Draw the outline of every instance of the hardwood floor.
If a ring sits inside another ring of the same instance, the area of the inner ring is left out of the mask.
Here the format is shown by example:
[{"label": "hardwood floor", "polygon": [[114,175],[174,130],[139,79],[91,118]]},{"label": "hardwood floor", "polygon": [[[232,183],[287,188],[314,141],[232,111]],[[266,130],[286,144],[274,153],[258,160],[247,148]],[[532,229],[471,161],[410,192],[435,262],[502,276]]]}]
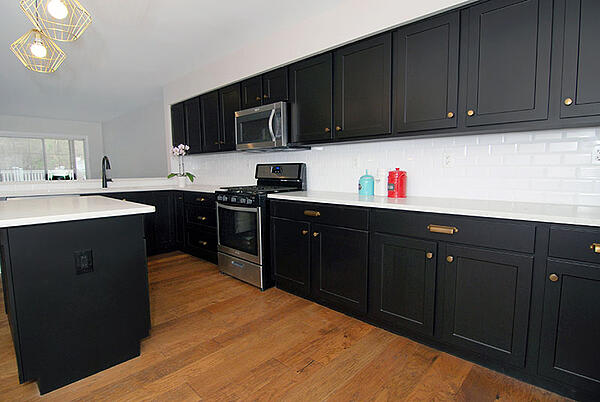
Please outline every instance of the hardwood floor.
[{"label": "hardwood floor", "polygon": [[142,343],[142,356],[40,397],[35,383],[18,384],[16,363],[6,316],[2,313],[0,322],[0,401],[44,399],[54,401],[79,400],[168,400],[177,401],[222,400],[356,401],[371,400],[556,401],[565,399],[559,396],[372,326],[276,289],[264,292],[219,273],[214,265],[183,253],[171,253],[149,259],[149,271],[152,323],[151,336]]}]

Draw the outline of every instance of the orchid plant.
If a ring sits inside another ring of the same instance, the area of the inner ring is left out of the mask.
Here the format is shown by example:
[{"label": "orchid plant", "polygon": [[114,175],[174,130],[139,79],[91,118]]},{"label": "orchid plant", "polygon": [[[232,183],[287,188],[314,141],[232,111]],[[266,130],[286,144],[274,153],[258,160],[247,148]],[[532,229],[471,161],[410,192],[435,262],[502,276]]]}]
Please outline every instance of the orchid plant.
[{"label": "orchid plant", "polygon": [[176,177],[187,177],[193,183],[195,176],[189,172],[185,172],[183,159],[187,152],[191,148],[187,145],[183,144],[179,144],[179,145],[172,148],[171,151],[172,155],[178,157],[179,167],[179,173],[172,173],[167,176],[169,178]]}]

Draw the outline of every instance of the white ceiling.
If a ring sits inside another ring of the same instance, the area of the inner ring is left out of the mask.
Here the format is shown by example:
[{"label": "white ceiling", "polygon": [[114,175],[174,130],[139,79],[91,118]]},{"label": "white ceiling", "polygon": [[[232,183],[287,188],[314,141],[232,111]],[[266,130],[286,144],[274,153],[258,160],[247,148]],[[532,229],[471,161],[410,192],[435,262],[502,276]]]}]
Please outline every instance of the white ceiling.
[{"label": "white ceiling", "polygon": [[177,78],[262,38],[278,33],[288,25],[319,14],[339,5],[344,0],[304,0],[300,1],[262,0],[243,1],[239,0],[80,0],[92,15],[93,22],[80,39],[72,43],[57,42],[68,56],[58,72],[49,75],[32,72],[26,69],[10,51],[9,45],[33,26],[19,8],[19,0],[3,0],[0,10],[0,36],[2,43],[0,54],[0,114],[30,116],[83,121],[107,121],[162,97],[162,87]]}]

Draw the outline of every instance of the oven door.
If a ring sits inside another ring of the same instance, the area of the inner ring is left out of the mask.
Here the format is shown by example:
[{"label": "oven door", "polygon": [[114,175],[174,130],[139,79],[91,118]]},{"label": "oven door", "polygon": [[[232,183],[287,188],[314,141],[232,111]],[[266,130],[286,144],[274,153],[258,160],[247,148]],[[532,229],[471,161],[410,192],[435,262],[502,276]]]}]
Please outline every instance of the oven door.
[{"label": "oven door", "polygon": [[255,108],[235,112],[236,150],[246,150],[282,147],[287,145],[286,118],[286,106],[285,102],[280,102],[262,106]]},{"label": "oven door", "polygon": [[217,203],[217,221],[218,249],[219,251],[257,264],[262,265],[262,244],[261,221],[261,207],[242,207],[226,205],[221,203]]}]

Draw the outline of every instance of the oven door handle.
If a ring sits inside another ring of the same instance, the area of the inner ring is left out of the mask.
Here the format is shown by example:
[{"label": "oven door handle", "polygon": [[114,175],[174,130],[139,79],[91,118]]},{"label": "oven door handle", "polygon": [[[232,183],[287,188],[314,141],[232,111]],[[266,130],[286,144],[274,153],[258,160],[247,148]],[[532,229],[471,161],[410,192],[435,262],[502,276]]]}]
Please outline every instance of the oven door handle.
[{"label": "oven door handle", "polygon": [[273,121],[275,114],[275,109],[272,109],[271,113],[269,118],[268,125],[269,132],[271,136],[273,142],[276,142],[276,137],[274,131],[273,125]]},{"label": "oven door handle", "polygon": [[219,203],[217,203],[217,207],[220,208],[236,211],[247,212],[257,212],[259,211],[259,207],[253,207],[255,208],[249,207],[243,207],[231,206]]}]

